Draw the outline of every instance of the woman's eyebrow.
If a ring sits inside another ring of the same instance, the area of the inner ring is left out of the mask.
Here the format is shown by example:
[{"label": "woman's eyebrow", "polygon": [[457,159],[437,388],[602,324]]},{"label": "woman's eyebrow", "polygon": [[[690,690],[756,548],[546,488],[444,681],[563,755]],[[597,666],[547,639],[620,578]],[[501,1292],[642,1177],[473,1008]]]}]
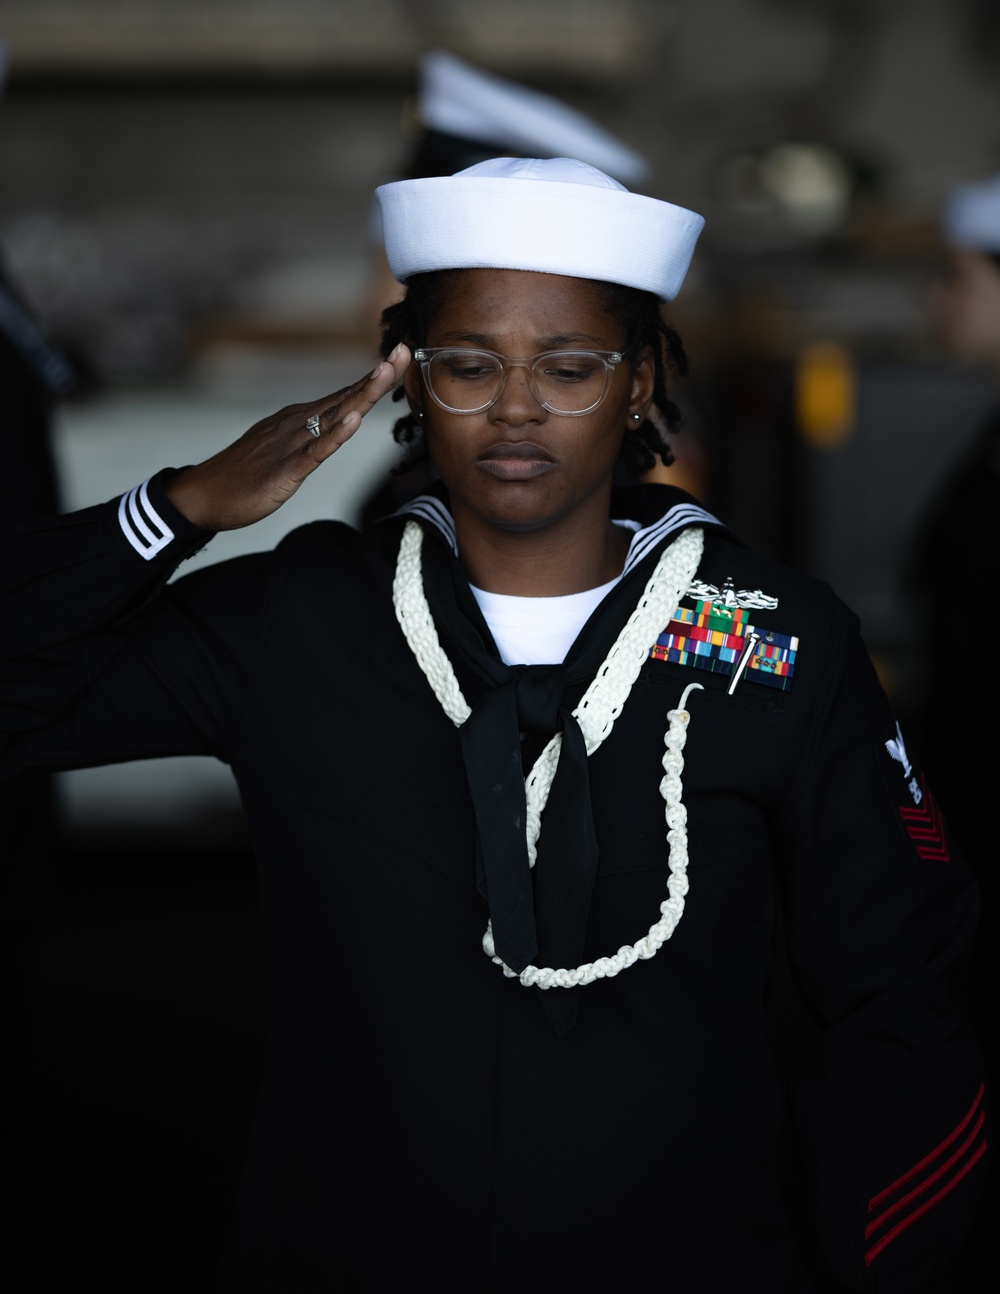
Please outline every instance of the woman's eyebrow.
[{"label": "woman's eyebrow", "polygon": [[457,341],[465,341],[488,349],[495,348],[496,338],[487,334],[454,330],[441,334],[438,344]]},{"label": "woman's eyebrow", "polygon": [[603,348],[603,340],[592,335],[583,333],[569,333],[540,338],[539,345],[544,350],[556,349],[570,346],[587,345]]},{"label": "woman's eyebrow", "polygon": [[[603,347],[603,340],[592,335],[583,333],[567,333],[537,338],[537,353],[562,348],[581,345]],[[488,349],[500,350],[499,339],[494,335],[456,330],[440,334],[438,345],[450,342],[462,341]]]}]

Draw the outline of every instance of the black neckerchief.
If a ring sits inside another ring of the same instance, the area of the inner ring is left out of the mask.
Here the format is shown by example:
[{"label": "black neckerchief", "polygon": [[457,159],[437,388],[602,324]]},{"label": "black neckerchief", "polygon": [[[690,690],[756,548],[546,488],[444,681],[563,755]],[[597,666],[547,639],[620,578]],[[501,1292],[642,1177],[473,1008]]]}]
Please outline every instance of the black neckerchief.
[{"label": "black neckerchief", "polygon": [[[529,964],[573,968],[583,961],[588,912],[598,860],[585,741],[572,711],[596,674],[632,611],[665,545],[690,525],[724,528],[690,496],[671,486],[645,486],[613,491],[611,515],[617,520],[635,519],[642,529],[633,537],[622,580],[599,604],[560,665],[504,665],[461,566],[445,488],[439,483],[386,521],[417,519],[434,541],[423,545],[423,587],[442,644],[452,663],[472,712],[459,731],[477,825],[477,887],[488,903],[497,955],[518,974]],[[533,762],[551,735],[562,732],[562,749],[543,820],[533,886],[526,845],[525,758]],[[544,1010],[558,1036],[575,1023],[578,989],[537,990]]]}]

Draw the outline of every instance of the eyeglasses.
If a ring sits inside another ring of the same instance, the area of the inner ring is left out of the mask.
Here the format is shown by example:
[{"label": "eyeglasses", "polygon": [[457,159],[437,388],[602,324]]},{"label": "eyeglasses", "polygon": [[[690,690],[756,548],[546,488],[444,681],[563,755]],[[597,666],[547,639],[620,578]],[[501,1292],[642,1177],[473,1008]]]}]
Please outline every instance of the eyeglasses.
[{"label": "eyeglasses", "polygon": [[549,412],[564,416],[579,416],[590,412],[600,404],[607,392],[611,370],[623,360],[623,352],[595,350],[561,350],[544,352],[529,358],[508,358],[492,351],[463,348],[432,347],[414,350],[414,359],[420,366],[427,389],[436,403],[448,412],[464,414],[480,413],[491,407],[500,397],[505,387],[510,367],[526,368],[529,389],[536,400]]}]

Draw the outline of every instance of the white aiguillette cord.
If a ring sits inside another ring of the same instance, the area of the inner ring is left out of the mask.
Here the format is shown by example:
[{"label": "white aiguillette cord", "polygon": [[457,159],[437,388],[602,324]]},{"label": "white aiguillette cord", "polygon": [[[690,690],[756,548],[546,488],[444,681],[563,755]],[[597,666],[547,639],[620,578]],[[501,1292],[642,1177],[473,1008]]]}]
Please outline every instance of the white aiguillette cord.
[{"label": "white aiguillette cord", "polygon": [[[652,647],[694,579],[703,552],[704,534],[700,528],[689,528],[664,549],[636,607],[573,713],[583,734],[589,757],[609,734]],[[688,695],[702,685],[693,682],[684,689],[677,708],[669,711],[660,791],[664,799],[669,851],[668,899],[660,904],[660,917],[635,944],[621,947],[616,954],[570,969],[541,968],[529,965],[519,975],[495,955],[491,921],[483,938],[483,949],[509,978],[518,978],[523,986],[544,988],[584,986],[653,957],[680,921],[688,888],[687,812],[682,800],[683,752],[690,716],[686,708]],[[471,713],[450,661],[440,643],[423,587],[421,556],[423,529],[416,521],[407,521],[400,546],[393,586],[393,606],[407,642],[447,716],[460,727]],[[562,743],[561,732],[551,738],[526,779],[527,820],[526,828],[529,865],[534,868],[542,816],[554,778]]]}]

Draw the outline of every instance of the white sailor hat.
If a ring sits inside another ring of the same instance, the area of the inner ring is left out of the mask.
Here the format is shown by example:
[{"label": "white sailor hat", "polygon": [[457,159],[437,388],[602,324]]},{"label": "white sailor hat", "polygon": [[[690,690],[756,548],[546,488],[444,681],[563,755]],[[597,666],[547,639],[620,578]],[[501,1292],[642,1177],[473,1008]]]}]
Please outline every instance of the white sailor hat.
[{"label": "white sailor hat", "polygon": [[958,186],[951,191],[946,200],[942,221],[943,233],[947,242],[954,247],[969,248],[994,253],[1000,252],[1000,174],[988,179]]},{"label": "white sailor hat", "polygon": [[446,52],[437,50],[426,53],[420,61],[417,113],[425,128],[464,141],[477,141],[489,146],[489,153],[480,153],[480,159],[502,151],[535,157],[573,156],[623,181],[633,183],[644,179],[651,170],[646,160],[587,117],[554,98],[483,71]]},{"label": "white sailor hat", "polygon": [[662,300],[672,300],[680,289],[704,221],[700,215],[679,206],[628,191],[608,175],[577,159],[494,158],[450,176],[405,180],[381,186],[375,191],[381,208],[386,254],[392,274],[403,283],[414,274],[443,269],[474,268],[518,269],[614,282],[650,291]]}]

